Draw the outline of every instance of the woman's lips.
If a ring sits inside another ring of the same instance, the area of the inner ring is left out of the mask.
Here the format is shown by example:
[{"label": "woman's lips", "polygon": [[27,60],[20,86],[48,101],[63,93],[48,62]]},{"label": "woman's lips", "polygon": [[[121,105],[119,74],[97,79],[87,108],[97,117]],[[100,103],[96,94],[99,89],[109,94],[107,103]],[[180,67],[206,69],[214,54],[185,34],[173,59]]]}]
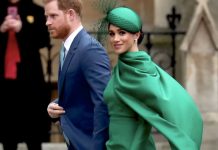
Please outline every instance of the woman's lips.
[{"label": "woman's lips", "polygon": [[114,44],[114,48],[117,49],[121,48],[122,44]]}]

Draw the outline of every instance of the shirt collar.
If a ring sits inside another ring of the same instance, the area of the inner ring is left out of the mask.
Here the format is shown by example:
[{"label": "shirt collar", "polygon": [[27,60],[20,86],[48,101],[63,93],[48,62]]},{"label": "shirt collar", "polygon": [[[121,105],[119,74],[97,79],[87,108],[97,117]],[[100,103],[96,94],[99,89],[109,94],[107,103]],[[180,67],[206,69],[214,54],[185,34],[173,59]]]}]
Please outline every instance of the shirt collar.
[{"label": "shirt collar", "polygon": [[66,54],[68,52],[72,43],[76,36],[83,28],[83,26],[82,25],[78,27],[75,31],[70,34],[70,35],[63,43],[66,50]]}]

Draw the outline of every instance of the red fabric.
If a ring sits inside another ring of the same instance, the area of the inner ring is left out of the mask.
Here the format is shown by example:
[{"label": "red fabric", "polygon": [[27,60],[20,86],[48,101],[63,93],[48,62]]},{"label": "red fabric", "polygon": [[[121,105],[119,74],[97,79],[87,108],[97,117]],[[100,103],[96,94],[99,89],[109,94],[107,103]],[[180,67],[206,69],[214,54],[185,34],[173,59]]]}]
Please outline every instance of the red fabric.
[{"label": "red fabric", "polygon": [[20,57],[18,44],[16,39],[15,32],[13,31],[9,31],[9,34],[7,46],[5,58],[5,78],[10,79],[16,79],[17,75],[17,63],[21,62],[20,61]]}]

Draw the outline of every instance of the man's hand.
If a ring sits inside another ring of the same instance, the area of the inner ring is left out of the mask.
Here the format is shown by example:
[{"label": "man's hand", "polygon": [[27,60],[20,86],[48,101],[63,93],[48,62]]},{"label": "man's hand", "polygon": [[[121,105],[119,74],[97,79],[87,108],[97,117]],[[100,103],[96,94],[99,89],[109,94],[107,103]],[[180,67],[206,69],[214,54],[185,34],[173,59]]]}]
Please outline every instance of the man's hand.
[{"label": "man's hand", "polygon": [[63,114],[65,113],[65,109],[64,111],[63,107],[60,106],[56,103],[52,102],[48,105],[47,110],[47,111],[50,117],[53,118],[58,118]]}]

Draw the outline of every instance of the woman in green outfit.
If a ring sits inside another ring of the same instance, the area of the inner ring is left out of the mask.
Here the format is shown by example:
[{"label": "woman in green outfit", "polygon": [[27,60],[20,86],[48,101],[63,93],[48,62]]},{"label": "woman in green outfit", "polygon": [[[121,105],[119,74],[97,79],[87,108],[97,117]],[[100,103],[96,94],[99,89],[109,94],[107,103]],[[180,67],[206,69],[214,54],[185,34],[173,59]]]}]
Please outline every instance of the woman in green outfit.
[{"label": "woman in green outfit", "polygon": [[110,119],[109,130],[109,139],[106,144],[107,150],[155,150],[155,144],[152,135],[152,126],[168,140],[172,150],[200,150],[202,140],[203,124],[200,112],[192,98],[182,86],[167,73],[154,63],[146,52],[142,50],[139,50],[138,46],[143,38],[141,18],[132,9],[125,7],[116,7],[109,11],[105,19],[108,23],[108,28],[109,40],[115,52],[118,56],[118,60],[117,65],[113,68],[112,75],[108,85],[105,90],[104,95],[105,101],[108,106]]}]

